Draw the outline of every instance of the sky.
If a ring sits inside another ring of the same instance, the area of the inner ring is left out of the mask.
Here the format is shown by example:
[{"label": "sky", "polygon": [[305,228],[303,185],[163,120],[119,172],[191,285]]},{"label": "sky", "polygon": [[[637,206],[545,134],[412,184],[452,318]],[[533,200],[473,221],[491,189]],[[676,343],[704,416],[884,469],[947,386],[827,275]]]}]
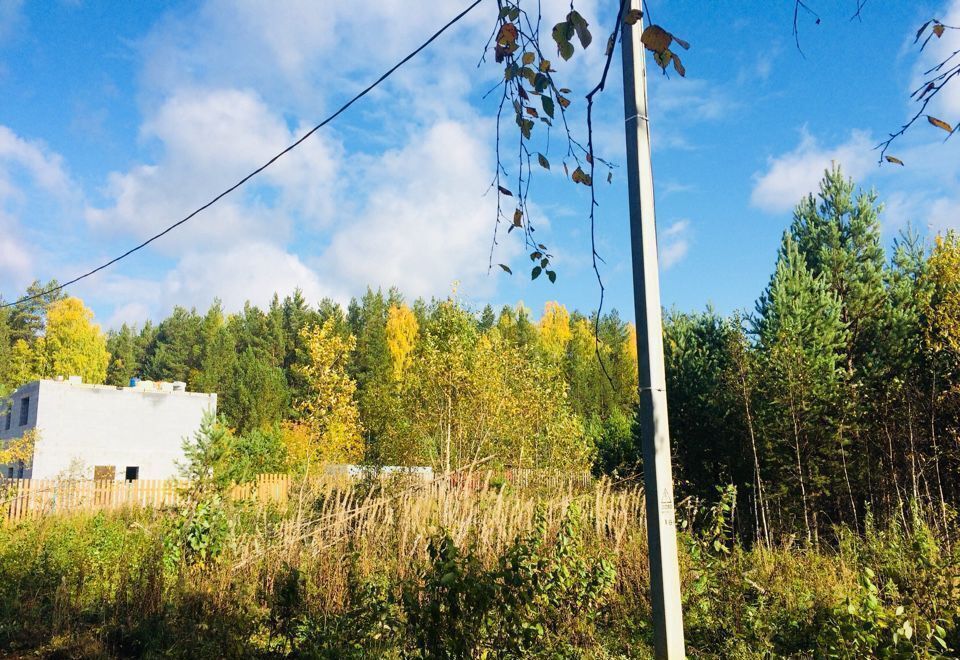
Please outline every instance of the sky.
[{"label": "sky", "polygon": [[[193,210],[286,146],[390,67],[466,6],[467,0],[300,1],[164,0],[148,3],[0,0],[0,296],[14,300],[32,280],[69,279],[125,251]],[[408,298],[456,295],[472,306],[524,303],[537,315],[547,299],[585,311],[597,308],[600,290],[591,268],[588,190],[563,178],[563,135],[554,130],[548,155],[553,167],[532,178],[530,198],[539,236],[555,254],[556,282],[530,279],[530,264],[518,235],[501,236],[488,269],[497,198],[489,187],[495,171],[496,93],[484,97],[502,76],[502,66],[480,59],[497,14],[495,1],[486,0],[384,84],[246,186],[142,251],[71,288],[108,328],[163,318],[176,304],[205,310],[216,297],[231,311],[300,289],[312,303],[326,296],[344,303],[369,287],[398,287]],[[926,67],[960,47],[960,31],[949,31],[919,54],[912,35],[929,17],[960,26],[960,1],[868,3],[852,21],[856,2],[807,0],[821,20],[800,12],[798,50],[793,33],[793,2],[651,0],[648,18],[692,44],[682,55],[687,77],[665,76],[647,59],[663,305],[680,310],[750,311],[769,279],[778,246],[796,203],[811,191],[832,161],[881,198],[883,241],[888,246],[908,225],[928,236],[960,226],[960,142],[922,121],[890,150],[907,165],[879,165],[876,144],[914,113],[908,97]],[[607,308],[633,319],[620,65],[617,56],[595,110],[595,153],[614,164],[612,183],[598,175],[596,234]],[[554,56],[555,76],[571,91],[570,125],[577,138],[585,139],[584,96],[599,78],[616,1],[575,0],[575,6],[590,24],[596,43],[567,63]],[[952,124],[960,121],[960,83],[946,90],[928,111]],[[568,12],[568,0],[543,0],[545,33]],[[509,115],[503,129],[515,146],[516,128]],[[515,177],[516,149],[507,153],[505,167]],[[510,264],[512,277],[496,266]]]}]

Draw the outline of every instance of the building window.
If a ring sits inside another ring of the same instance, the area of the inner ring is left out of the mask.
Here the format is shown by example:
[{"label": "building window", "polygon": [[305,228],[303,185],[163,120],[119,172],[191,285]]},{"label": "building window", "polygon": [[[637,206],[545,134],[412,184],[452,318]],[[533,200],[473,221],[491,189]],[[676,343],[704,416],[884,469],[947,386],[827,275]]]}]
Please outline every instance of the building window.
[{"label": "building window", "polygon": [[10,430],[11,426],[12,418],[12,411],[9,407],[6,414],[5,425],[5,430]]},{"label": "building window", "polygon": [[21,426],[25,426],[28,422],[30,401],[30,397],[22,397],[21,402],[19,424]]},{"label": "building window", "polygon": [[127,466],[125,472],[125,481],[133,481],[138,479],[139,471],[139,466]]},{"label": "building window", "polygon": [[18,471],[17,478],[22,479],[24,475],[24,468],[25,466],[23,461],[18,461]]},{"label": "building window", "polygon": [[11,467],[8,467],[7,474],[7,478],[12,479],[14,475],[14,469],[11,465]]}]

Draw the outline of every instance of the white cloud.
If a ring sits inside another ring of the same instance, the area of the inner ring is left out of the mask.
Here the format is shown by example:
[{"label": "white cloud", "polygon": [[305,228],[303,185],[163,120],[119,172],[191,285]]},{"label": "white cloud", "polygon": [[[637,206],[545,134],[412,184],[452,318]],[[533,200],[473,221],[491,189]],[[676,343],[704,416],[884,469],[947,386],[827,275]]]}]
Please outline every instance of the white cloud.
[{"label": "white cloud", "polygon": [[205,307],[216,297],[222,298],[225,308],[232,310],[240,309],[246,301],[262,306],[268,304],[274,293],[287,294],[299,286],[308,300],[315,301],[332,292],[324,289],[315,273],[297,257],[272,244],[259,242],[247,242],[224,250],[197,252],[185,255],[162,282],[160,294],[166,308],[178,305]]},{"label": "white cloud", "polygon": [[673,223],[658,233],[660,267],[663,271],[669,269],[684,259],[689,250],[692,232],[689,219],[682,219]]},{"label": "white cloud", "polygon": [[[367,197],[354,217],[341,216],[329,247],[320,260],[324,281],[337,282],[355,292],[363,284],[386,287],[395,285],[410,296],[441,295],[448,291],[452,281],[459,280],[472,295],[490,291],[496,284],[495,277],[487,277],[487,259],[496,207],[495,197],[485,194],[492,165],[489,142],[483,132],[478,133],[475,127],[447,120],[412,136],[407,145],[370,161],[354,188],[359,190],[368,183]],[[504,261],[517,252],[519,243],[502,235],[497,257]]]},{"label": "white cloud", "polygon": [[[38,198],[48,199],[55,204],[62,204],[76,197],[76,187],[65,170],[61,156],[52,152],[42,143],[29,141],[19,136],[6,126],[0,125],[0,289],[9,298],[30,281],[32,269],[37,260],[39,249],[24,239],[28,233],[40,230],[40,213],[34,200]],[[30,211],[32,216],[29,222],[24,222],[25,217]]]},{"label": "white cloud", "polygon": [[[669,118],[673,121],[678,116],[686,118],[694,118],[698,121],[723,119],[737,108],[737,102],[729,96],[724,87],[713,84],[705,80],[673,77],[668,79],[661,76],[652,76],[651,85],[654,91],[650,95],[651,115]],[[654,71],[650,69],[648,76]]]},{"label": "white cloud", "polygon": [[929,205],[926,220],[928,229],[938,233],[953,229],[953,230],[960,229],[960,197],[952,196],[945,196],[934,199]]},{"label": "white cloud", "polygon": [[[464,7],[460,0],[440,0],[430,4],[430,11],[419,11],[404,0],[366,0],[346,3],[291,0],[281,3],[267,3],[250,0],[210,0],[195,11],[171,13],[141,42],[145,60],[143,77],[145,97],[175,93],[186,87],[220,85],[255,88],[266,98],[287,108],[321,115],[330,109],[331,102],[359,89],[360,81],[396,62]],[[477,49],[494,17],[480,6],[458,24],[432,50],[405,67],[390,83],[405,79],[421,90],[451,73],[451,67],[436,64],[465,48]]]},{"label": "white cloud", "polygon": [[[295,133],[252,92],[236,90],[191,90],[170,98],[141,128],[142,139],[161,144],[162,155],[155,164],[141,164],[124,173],[111,173],[105,192],[111,203],[103,208],[88,207],[86,215],[92,227],[106,233],[128,235],[140,240],[152,235],[186,215],[259,166],[295,139]],[[166,254],[179,254],[200,244],[223,246],[256,238],[284,243],[290,239],[295,216],[306,216],[314,228],[329,223],[339,147],[320,134],[313,136],[244,187],[225,198],[153,246]]]},{"label": "white cloud", "polygon": [[10,181],[14,175],[14,170],[18,170],[31,178],[35,184],[47,192],[59,195],[66,195],[70,193],[73,185],[64,168],[62,156],[52,152],[39,142],[29,141],[17,135],[8,127],[0,125],[0,195],[6,190],[9,194],[12,187]]},{"label": "white cloud", "polygon": [[847,176],[860,179],[876,161],[873,149],[875,142],[863,131],[853,131],[847,141],[833,148],[824,147],[804,128],[801,133],[801,140],[796,149],[776,157],[769,158],[766,171],[755,174],[755,181],[751,196],[751,205],[771,213],[790,211],[806,194],[815,192],[824,173],[834,163],[840,165]]},{"label": "white cloud", "polygon": [[10,290],[14,290],[27,281],[30,271],[32,260],[25,245],[8,235],[0,236],[0,282],[11,282]]}]

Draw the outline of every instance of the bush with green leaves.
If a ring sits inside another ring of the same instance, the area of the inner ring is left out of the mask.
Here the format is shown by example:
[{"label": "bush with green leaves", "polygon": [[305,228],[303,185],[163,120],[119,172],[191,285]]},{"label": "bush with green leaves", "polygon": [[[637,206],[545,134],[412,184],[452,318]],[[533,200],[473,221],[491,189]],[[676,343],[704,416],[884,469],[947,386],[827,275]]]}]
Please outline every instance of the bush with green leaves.
[{"label": "bush with green leaves", "polygon": [[456,658],[496,652],[505,657],[520,657],[533,654],[537,649],[553,648],[563,655],[580,645],[588,647],[596,644],[594,625],[597,613],[604,603],[614,584],[616,570],[608,556],[587,552],[581,541],[578,509],[571,505],[554,539],[548,541],[543,511],[538,512],[533,529],[528,535],[517,538],[504,554],[495,568],[487,569],[470,549],[461,549],[447,533],[432,539],[429,547],[430,563],[421,574],[422,583],[407,584],[404,593],[408,632],[423,658]]}]

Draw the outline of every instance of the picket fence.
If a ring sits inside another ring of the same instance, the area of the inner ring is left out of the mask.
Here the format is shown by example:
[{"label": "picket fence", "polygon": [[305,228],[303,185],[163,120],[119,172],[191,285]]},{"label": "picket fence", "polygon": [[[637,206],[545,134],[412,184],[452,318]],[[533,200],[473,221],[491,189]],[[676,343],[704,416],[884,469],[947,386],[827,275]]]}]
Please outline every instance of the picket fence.
[{"label": "picket fence", "polygon": [[[5,525],[56,513],[117,509],[127,507],[162,508],[178,506],[184,499],[189,483],[183,480],[144,480],[124,481],[102,480],[53,480],[7,479],[0,482],[1,514]],[[228,493],[233,499],[283,503],[287,500],[292,477],[286,474],[261,474],[255,481],[234,486]]]},{"label": "picket fence", "polygon": [[[159,508],[174,507],[182,503],[187,495],[189,482],[182,480],[143,480],[125,481],[103,480],[68,480],[0,479],[0,516],[6,525],[51,514],[116,509],[128,507]],[[453,488],[482,489],[501,484],[508,484],[520,488],[578,489],[588,488],[592,482],[591,474],[578,472],[570,473],[525,469],[510,469],[499,472],[482,472],[454,473],[442,479]],[[290,497],[293,477],[285,473],[274,474],[260,474],[254,481],[233,486],[227,493],[232,499],[284,505]],[[316,476],[312,481],[343,482],[345,477],[339,474]]]}]

